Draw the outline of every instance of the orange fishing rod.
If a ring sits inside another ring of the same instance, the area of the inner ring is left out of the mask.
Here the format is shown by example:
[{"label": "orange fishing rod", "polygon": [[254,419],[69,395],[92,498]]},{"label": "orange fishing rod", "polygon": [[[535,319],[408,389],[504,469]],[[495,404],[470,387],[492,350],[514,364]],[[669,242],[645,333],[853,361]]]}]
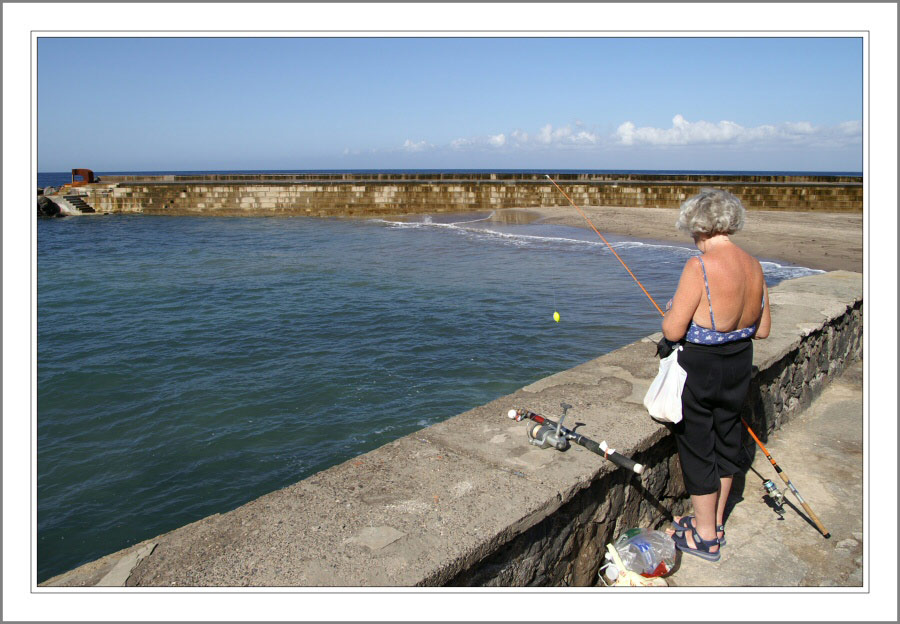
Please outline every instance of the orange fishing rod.
[{"label": "orange fishing rod", "polygon": [[776,472],[795,495],[816,526],[825,538],[829,538],[830,534],[821,523],[819,519],[802,497],[797,489],[793,484],[788,476],[774,460],[769,452],[752,430],[745,420],[742,417],[742,421],[755,441],[762,450],[767,458],[773,466]]},{"label": "orange fishing rod", "polygon": [[[824,537],[829,538],[830,534],[821,523],[790,480],[787,475],[780,467],[746,421],[742,416],[741,420],[753,439],[761,449],[778,474],[798,499]],[[569,202],[582,216],[608,247],[645,294],[660,314],[664,317],[664,312],[604,237],[585,214],[550,176],[546,174],[545,175],[566,198]]]}]

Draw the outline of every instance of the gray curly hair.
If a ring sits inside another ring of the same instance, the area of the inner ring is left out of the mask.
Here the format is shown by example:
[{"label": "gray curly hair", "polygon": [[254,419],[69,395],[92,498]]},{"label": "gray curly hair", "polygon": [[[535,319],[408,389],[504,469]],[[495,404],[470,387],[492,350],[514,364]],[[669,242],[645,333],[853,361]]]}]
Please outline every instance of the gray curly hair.
[{"label": "gray curly hair", "polygon": [[702,188],[700,193],[684,201],[681,206],[680,214],[675,225],[681,230],[688,232],[692,235],[701,235],[712,236],[718,234],[730,234],[741,229],[744,224],[745,210],[739,198],[724,190],[709,188]]}]

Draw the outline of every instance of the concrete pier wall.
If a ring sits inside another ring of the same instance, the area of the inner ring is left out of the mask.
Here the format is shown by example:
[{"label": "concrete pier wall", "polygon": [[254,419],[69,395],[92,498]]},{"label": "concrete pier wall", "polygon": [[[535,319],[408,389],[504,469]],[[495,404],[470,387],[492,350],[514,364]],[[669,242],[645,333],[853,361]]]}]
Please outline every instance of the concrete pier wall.
[{"label": "concrete pier wall", "polygon": [[[580,586],[596,584],[604,546],[625,528],[659,526],[685,508],[686,498],[674,441],[666,428],[649,419],[641,400],[657,371],[656,334],[571,369],[540,380],[513,393],[405,437],[231,511],[203,519],[94,561],[47,581],[44,586],[93,586],[99,583],[138,586],[413,586],[417,585]],[[831,379],[862,356],[863,308],[861,274],[840,271],[785,281],[770,291],[773,325],[769,339],[754,342],[754,377],[744,414],[762,440],[810,403]],[[524,408],[557,418],[562,400],[573,405],[568,426],[579,423],[578,432],[609,445],[647,466],[640,479],[578,446],[563,452],[528,445],[524,423],[511,422],[505,415],[510,408]],[[749,438],[744,445],[757,452]]]},{"label": "concrete pier wall", "polygon": [[[104,176],[101,182],[74,189],[98,212],[184,215],[255,216],[301,215],[320,216],[350,216],[413,213],[464,212],[523,207],[545,207],[569,205],[566,199],[544,176],[536,174],[338,174],[296,175],[256,174],[250,175],[166,176]],[[580,206],[626,206],[675,207],[704,186],[724,188],[739,196],[748,209],[836,211],[862,212],[863,199],[862,178],[850,177],[799,176],[749,176],[561,174],[554,177],[566,193]]]}]

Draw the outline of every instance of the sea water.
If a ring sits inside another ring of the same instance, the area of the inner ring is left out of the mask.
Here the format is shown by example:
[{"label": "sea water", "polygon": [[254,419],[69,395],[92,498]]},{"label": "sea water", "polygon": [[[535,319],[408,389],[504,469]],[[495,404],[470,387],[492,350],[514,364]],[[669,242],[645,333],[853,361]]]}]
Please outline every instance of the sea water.
[{"label": "sea water", "polygon": [[[38,581],[202,517],[228,510],[374,448],[636,340],[659,329],[659,314],[593,231],[559,226],[499,224],[486,214],[422,217],[412,221],[142,216],[91,216],[37,221],[37,467]],[[608,236],[609,241],[661,306],[673,293],[685,260],[697,251],[689,246]],[[769,285],[814,271],[767,262],[763,264]]]}]

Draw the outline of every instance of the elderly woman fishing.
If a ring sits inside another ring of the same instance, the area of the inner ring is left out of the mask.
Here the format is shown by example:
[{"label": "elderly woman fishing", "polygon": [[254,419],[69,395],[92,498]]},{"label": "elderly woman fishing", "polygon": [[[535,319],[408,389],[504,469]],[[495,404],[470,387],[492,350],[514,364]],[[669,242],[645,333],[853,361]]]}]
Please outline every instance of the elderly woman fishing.
[{"label": "elderly woman fishing", "polygon": [[669,303],[662,324],[664,338],[671,343],[684,344],[677,361],[688,374],[682,393],[682,420],[673,427],[686,487],[691,497],[694,513],[675,520],[673,537],[679,550],[714,562],[720,558],[720,548],[725,545],[724,512],[734,475],[740,471],[741,427],[740,413],[749,389],[753,351],[752,339],[767,338],[771,324],[768,295],[760,263],[731,240],[729,236],[743,227],[745,210],[738,198],[723,190],[702,189],[700,193],[684,202],[676,225],[691,235],[702,255],[687,260],[676,291]]}]

